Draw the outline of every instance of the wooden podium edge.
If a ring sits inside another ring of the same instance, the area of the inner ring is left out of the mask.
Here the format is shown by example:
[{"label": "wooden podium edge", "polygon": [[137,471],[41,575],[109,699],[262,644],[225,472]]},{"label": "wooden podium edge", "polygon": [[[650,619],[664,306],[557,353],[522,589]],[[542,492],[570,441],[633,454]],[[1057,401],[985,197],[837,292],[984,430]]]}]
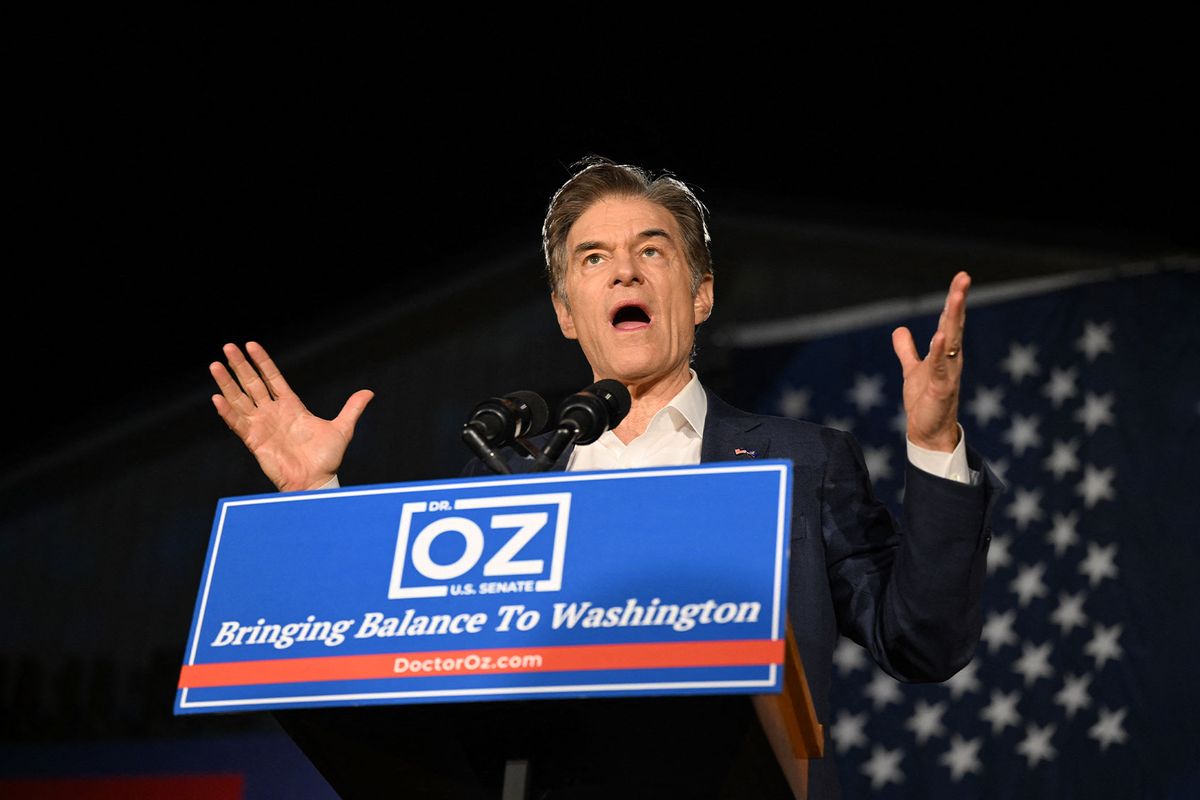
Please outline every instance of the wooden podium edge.
[{"label": "wooden podium edge", "polygon": [[777,694],[754,695],[752,700],[761,724],[778,762],[795,797],[799,800],[807,799],[808,759],[824,757],[824,728],[818,721],[805,673],[791,625],[787,624],[786,632],[785,659],[781,692]]}]

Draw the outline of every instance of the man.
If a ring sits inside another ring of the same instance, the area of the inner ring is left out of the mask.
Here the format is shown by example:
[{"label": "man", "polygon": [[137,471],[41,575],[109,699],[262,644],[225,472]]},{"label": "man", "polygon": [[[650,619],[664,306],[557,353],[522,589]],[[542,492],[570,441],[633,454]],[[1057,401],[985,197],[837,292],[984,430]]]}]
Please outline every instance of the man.
[{"label": "man", "polygon": [[[690,365],[696,327],[710,316],[715,298],[704,207],[685,184],[667,175],[654,178],[638,168],[592,158],[553,196],[543,230],[543,244],[555,312],[564,336],[578,340],[596,379],[617,378],[630,390],[632,408],[618,426],[593,444],[564,451],[555,468],[576,470],[674,465],[733,459],[740,454],[793,460],[794,474],[789,612],[820,721],[828,726],[832,654],[839,632],[866,647],[883,670],[904,681],[946,681],[972,657],[980,630],[980,600],[990,534],[986,522],[998,483],[976,454],[967,450],[957,418],[968,274],[955,275],[927,356],[921,359],[908,329],[893,331],[893,346],[903,371],[909,459],[906,479],[904,536],[874,497],[859,448],[848,434],[795,420],[755,415],[736,410],[705,390]],[[222,394],[212,397],[218,413],[249,447],[268,476],[283,491],[337,486],[335,474],[356,423],[372,394],[365,390],[352,395],[334,421],[320,420],[307,413],[260,345],[247,344],[253,366],[232,343],[224,348],[241,390],[221,363],[210,366]],[[827,742],[825,759],[813,763],[809,778],[812,797],[837,796],[831,748]],[[508,458],[513,472],[532,470],[532,463],[512,452]],[[477,462],[469,471],[480,475],[484,470]]]}]

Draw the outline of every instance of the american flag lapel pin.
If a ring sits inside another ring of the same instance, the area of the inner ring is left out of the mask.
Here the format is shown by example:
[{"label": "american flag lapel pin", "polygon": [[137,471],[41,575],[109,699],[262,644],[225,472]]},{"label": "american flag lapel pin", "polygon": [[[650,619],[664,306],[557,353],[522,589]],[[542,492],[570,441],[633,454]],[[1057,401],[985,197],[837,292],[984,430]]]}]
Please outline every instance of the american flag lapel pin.
[{"label": "american flag lapel pin", "polygon": [[756,457],[756,451],[748,450],[741,448],[736,448],[734,452],[734,456],[746,456],[752,458]]}]

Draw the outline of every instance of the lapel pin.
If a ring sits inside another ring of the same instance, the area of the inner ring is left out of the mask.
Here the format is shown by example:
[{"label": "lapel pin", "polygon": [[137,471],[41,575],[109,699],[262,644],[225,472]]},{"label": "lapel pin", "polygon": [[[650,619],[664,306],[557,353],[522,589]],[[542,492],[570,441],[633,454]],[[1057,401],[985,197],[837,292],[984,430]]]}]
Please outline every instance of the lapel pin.
[{"label": "lapel pin", "polygon": [[756,457],[756,451],[748,450],[741,448],[736,448],[733,455],[743,455],[751,457]]}]

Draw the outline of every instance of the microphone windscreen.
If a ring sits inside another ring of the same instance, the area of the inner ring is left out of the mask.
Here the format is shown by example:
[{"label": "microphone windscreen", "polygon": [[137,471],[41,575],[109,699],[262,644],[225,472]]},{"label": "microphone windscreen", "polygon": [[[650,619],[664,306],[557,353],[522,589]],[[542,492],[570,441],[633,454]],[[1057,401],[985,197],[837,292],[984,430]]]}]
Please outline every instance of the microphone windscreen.
[{"label": "microphone windscreen", "polygon": [[623,383],[614,379],[603,379],[584,389],[584,391],[595,395],[603,400],[608,410],[608,428],[613,429],[619,426],[631,408],[631,395]]},{"label": "microphone windscreen", "polygon": [[536,435],[544,431],[549,421],[549,408],[543,397],[534,391],[520,390],[506,395],[506,398],[514,402],[520,410],[524,419],[527,423],[517,436],[524,437]]}]

